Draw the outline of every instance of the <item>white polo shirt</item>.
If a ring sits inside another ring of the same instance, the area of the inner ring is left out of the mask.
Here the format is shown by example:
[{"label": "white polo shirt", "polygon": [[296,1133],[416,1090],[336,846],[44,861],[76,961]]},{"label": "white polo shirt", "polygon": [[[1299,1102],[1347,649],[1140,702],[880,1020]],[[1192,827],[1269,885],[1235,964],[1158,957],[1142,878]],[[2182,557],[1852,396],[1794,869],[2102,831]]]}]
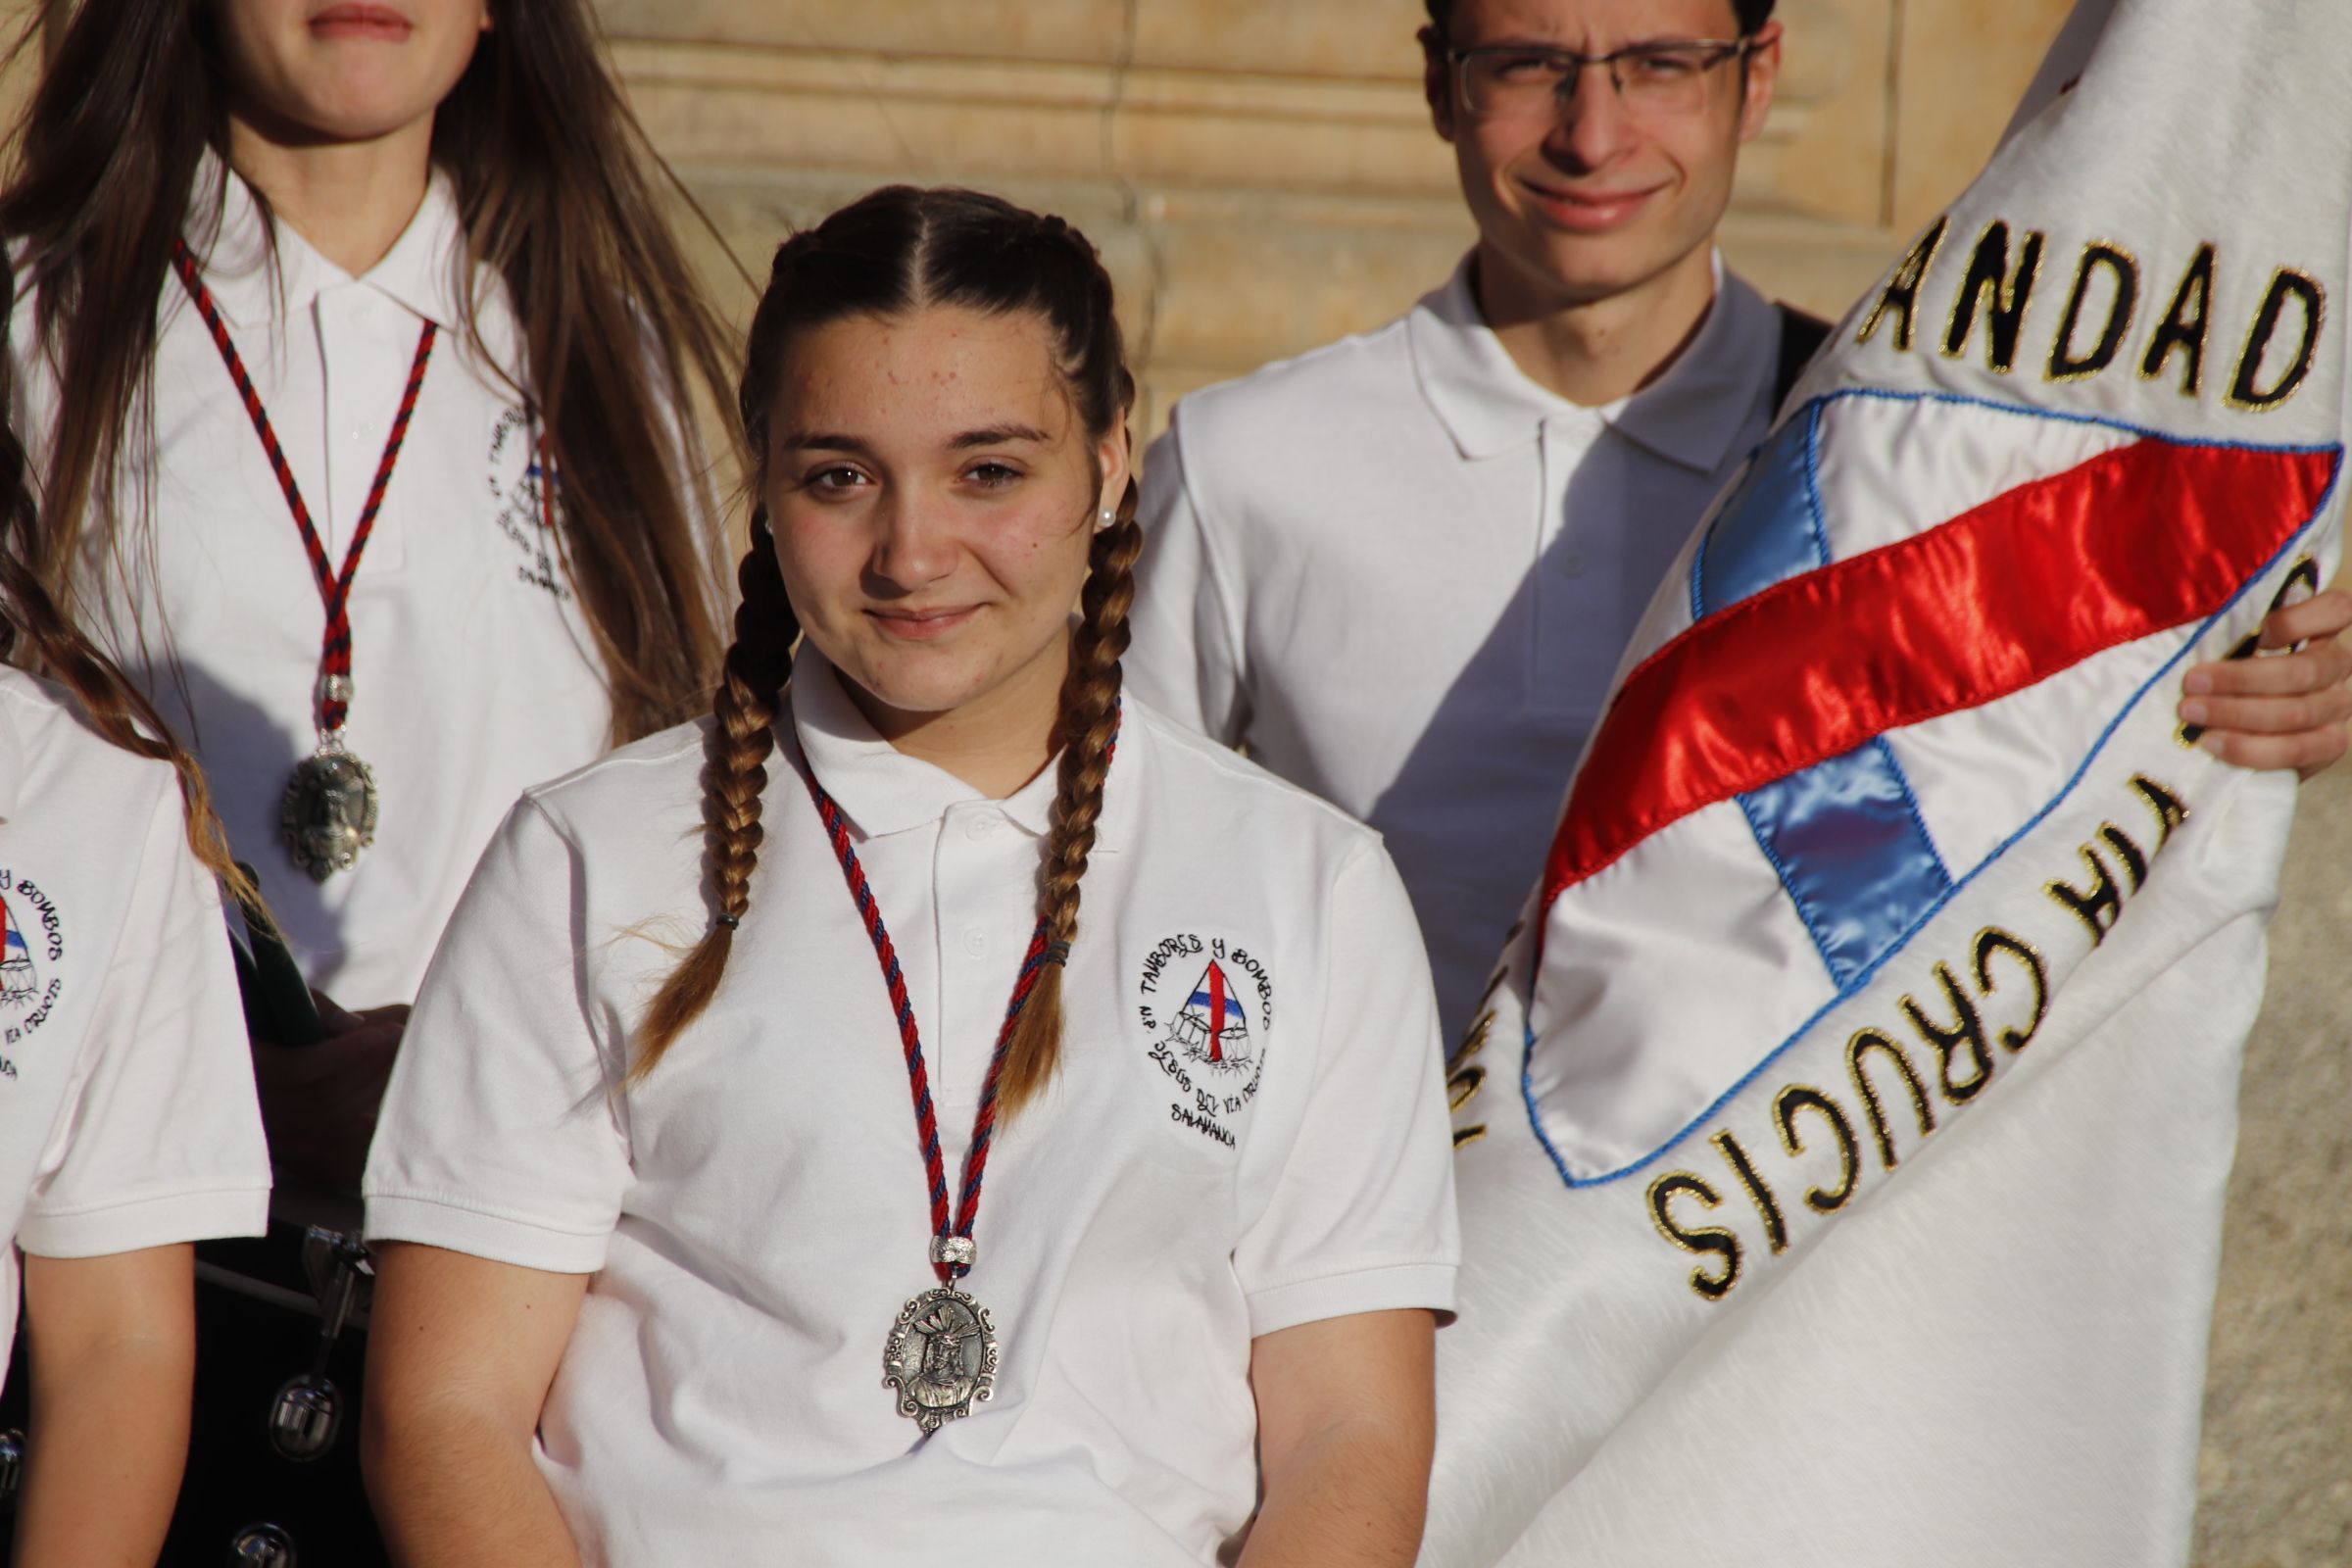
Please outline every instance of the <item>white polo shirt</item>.
[{"label": "white polo shirt", "polygon": [[54,1257],[91,1257],[220,1236],[258,1235],[264,1230],[270,1174],[219,891],[189,851],[176,776],[168,765],[127,755],[93,735],[48,686],[0,664],[0,1235],[14,1244],[0,1248],[0,1377],[4,1377],[19,1300],[20,1251]]},{"label": "white polo shirt", "polygon": [[[233,846],[251,863],[310,980],[349,1008],[411,1001],[439,932],[484,844],[522,788],[579,766],[606,747],[611,710],[601,666],[539,508],[537,428],[512,389],[467,347],[458,276],[465,242],[450,182],[437,174],[413,221],[377,267],[354,279],[279,223],[273,284],[264,224],[249,189],[232,174],[215,241],[206,206],[218,165],[207,159],[188,234],[336,568],[360,517],[426,318],[442,327],[411,426],[350,599],[356,687],[347,743],[374,771],[381,803],[374,843],[353,867],[315,884],[279,842],[278,805],[290,772],[317,744],[312,700],[325,615],[300,537],[256,432],[206,326],[174,275],[159,297],[152,438],[122,482],[130,499],[148,472],[154,528],[129,517],[116,558],[88,562],[83,587],[106,641],[206,767]],[[485,339],[503,364],[521,362],[504,286],[487,270],[478,279]],[[55,406],[55,379],[33,362],[18,418],[37,452],[45,449]],[[34,360],[30,308],[18,311],[14,345],[21,368]]]},{"label": "white polo shirt", "polygon": [[1694,341],[1654,385],[1607,407],[1579,407],[1529,380],[1477,313],[1466,262],[1452,279],[1393,324],[1184,398],[1146,462],[1132,689],[1154,704],[1380,829],[1412,896],[1429,948],[1446,1028],[1464,1024],[1545,852],[1565,789],[1639,616],[1692,526],[1770,423],[1780,326],[1772,306],[1718,264],[1717,300]]},{"label": "white polo shirt", "polygon": [[[630,1027],[679,952],[708,925],[698,864],[705,725],[670,730],[526,796],[493,844],[444,940],[396,1068],[367,1175],[368,1231],[547,1270],[597,1271],[541,1417],[539,1462],[588,1564],[1194,1564],[1206,1563],[1255,1507],[1254,1407],[1247,1376],[1251,1337],[1337,1314],[1449,1305],[1457,1244],[1434,1006],[1408,903],[1374,835],[1225,751],[1128,702],[1065,982],[1065,1054],[1049,1096],[999,1132],[986,1177],[968,1288],[992,1313],[1003,1355],[993,1398],[924,1441],[882,1385],[883,1346],[903,1302],[931,1284],[927,1200],[902,1050],[879,965],[797,770],[808,758],[845,811],[902,962],[922,1032],[950,1172],[959,1173],[981,1079],[1028,936],[1054,772],[998,802],[880,740],[817,655],[802,655],[788,738],[772,760],[753,900],[715,1001],[643,1085],[619,1088]],[[1235,1001],[1212,1065],[1200,1028],[1212,991]]]}]

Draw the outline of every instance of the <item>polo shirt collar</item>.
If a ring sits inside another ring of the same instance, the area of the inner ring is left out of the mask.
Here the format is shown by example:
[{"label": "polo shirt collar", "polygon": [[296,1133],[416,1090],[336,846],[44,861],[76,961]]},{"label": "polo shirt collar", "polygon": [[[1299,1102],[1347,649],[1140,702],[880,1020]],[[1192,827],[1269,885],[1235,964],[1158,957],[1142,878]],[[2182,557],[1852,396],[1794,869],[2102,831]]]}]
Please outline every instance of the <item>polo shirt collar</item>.
[{"label": "polo shirt collar", "polygon": [[1615,406],[1612,422],[1621,434],[1665,459],[1703,474],[1719,468],[1748,427],[1750,412],[1768,393],[1778,365],[1779,319],[1774,308],[1746,282],[1725,270],[1719,253],[1713,260],[1717,293],[1707,316],[1689,347],[1657,381]]},{"label": "polo shirt collar", "polygon": [[[990,800],[981,791],[938,766],[901,752],[879,734],[847,694],[842,677],[806,638],[793,663],[790,709],[795,737],[816,778],[864,838],[871,839],[936,823],[955,806]],[[1130,716],[1105,788],[1104,809],[1097,824],[1097,850],[1110,852],[1132,810],[1124,799],[1133,775],[1128,742],[1141,726]],[[1055,766],[1050,764],[1012,796],[993,802],[1008,818],[1034,838],[1047,835],[1057,782]]]},{"label": "polo shirt collar", "polygon": [[1624,399],[1592,408],[1569,402],[1532,380],[1518,368],[1479,311],[1472,287],[1473,251],[1445,286],[1422,299],[1406,320],[1416,379],[1426,400],[1464,457],[1476,461],[1529,446],[1551,419],[1600,420],[1655,455],[1700,472],[1715,470],[1730,451],[1776,363],[1777,321],[1771,306],[1713,257],[1717,297],[1694,339],[1658,381]]},{"label": "polo shirt collar", "polygon": [[375,290],[446,331],[458,328],[466,318],[459,271],[467,253],[454,184],[446,172],[435,167],[418,209],[388,253],[358,279],[321,255],[286,223],[275,223],[276,276],[270,267],[270,229],[252,188],[209,148],[199,163],[187,227],[190,245],[202,260],[206,283],[231,322],[255,330],[309,310],[324,290],[356,283]]}]

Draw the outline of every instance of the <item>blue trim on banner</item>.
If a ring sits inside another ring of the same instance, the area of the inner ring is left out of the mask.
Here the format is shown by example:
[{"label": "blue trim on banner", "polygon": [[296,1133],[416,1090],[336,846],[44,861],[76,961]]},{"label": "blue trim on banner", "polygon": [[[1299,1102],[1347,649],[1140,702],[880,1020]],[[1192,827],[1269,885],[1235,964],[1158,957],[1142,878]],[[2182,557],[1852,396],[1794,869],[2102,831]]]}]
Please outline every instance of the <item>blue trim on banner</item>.
[{"label": "blue trim on banner", "polygon": [[[1607,1186],[1635,1176],[1663,1159],[1763,1077],[1829,1015],[1874,980],[1919,932],[1959,895],[2002,859],[2074,794],[2119,729],[2238,605],[2298,550],[2332,504],[2344,476],[2346,449],[2342,444],[2201,440],[2097,416],[2067,413],[1950,394],[1899,392],[1882,388],[1846,388],[1820,399],[1815,411],[1844,397],[1972,407],[2023,416],[2100,426],[2174,445],[2281,454],[2329,454],[2337,460],[2329,481],[2305,523],[2212,614],[2194,628],[2171,657],[2129,696],[2091,741],[2080,763],[2045,803],[1911,922],[1888,946],[1691,1119],[1648,1152],[1616,1169],[1590,1176],[1576,1176],[1544,1127],[1532,1083],[1533,1058],[1537,1042],[1531,1018],[1523,1027],[1520,1092],[1531,1130],[1568,1191]],[[1537,924],[1528,977],[1529,1007],[1542,971],[1544,926]]]}]

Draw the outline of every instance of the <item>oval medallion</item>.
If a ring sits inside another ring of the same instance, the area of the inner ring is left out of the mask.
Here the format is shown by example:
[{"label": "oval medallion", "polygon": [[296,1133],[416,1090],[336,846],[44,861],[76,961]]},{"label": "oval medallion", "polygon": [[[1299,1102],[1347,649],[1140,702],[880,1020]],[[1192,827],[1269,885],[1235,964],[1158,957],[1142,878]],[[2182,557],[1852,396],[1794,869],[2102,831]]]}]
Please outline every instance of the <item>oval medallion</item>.
[{"label": "oval medallion", "polygon": [[369,767],[358,758],[344,751],[322,751],[304,760],[294,770],[281,800],[279,819],[281,836],[297,864],[318,883],[355,863],[362,849],[371,845],[378,815],[376,785]]},{"label": "oval medallion", "polygon": [[999,1362],[999,1346],[987,1311],[973,1298],[950,1284],[924,1292],[906,1302],[889,1337],[884,1355],[885,1386],[895,1392],[899,1412],[916,1422],[927,1433],[969,1413],[973,1403],[990,1398]]}]

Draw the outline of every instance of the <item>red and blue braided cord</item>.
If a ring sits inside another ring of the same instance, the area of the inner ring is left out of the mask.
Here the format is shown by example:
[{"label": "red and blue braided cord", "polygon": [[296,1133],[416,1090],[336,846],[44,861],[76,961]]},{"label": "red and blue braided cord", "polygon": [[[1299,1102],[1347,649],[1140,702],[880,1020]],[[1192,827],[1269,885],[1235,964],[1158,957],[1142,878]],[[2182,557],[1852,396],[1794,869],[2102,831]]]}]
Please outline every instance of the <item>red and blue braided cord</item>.
[{"label": "red and blue braided cord", "polygon": [[401,402],[339,574],[334,570],[263,403],[214,299],[203,282],[199,266],[183,241],[175,239],[172,256],[173,267],[206,324],[242,400],[301,535],[327,616],[318,669],[322,680],[315,698],[318,727],[327,733],[341,730],[348,714],[348,701],[327,695],[322,677],[349,676],[352,665],[352,640],[347,605],[359,563],[369,540],[414,414],[438,331],[429,318],[422,327]]},{"label": "red and blue braided cord", "polygon": [[[1019,1017],[1036,985],[1048,944],[1045,919],[1039,920],[1017,974],[982,1088],[958,1198],[951,1225],[948,1187],[938,1127],[916,1017],[895,949],[863,869],[852,844],[847,817],[810,771],[804,773],[807,785],[875,952],[899,1026],[929,1194],[934,1238],[971,1238],[997,1117],[998,1093],[1009,1047]],[[944,1284],[967,1271],[967,1265],[934,1261],[935,1272]]]}]

